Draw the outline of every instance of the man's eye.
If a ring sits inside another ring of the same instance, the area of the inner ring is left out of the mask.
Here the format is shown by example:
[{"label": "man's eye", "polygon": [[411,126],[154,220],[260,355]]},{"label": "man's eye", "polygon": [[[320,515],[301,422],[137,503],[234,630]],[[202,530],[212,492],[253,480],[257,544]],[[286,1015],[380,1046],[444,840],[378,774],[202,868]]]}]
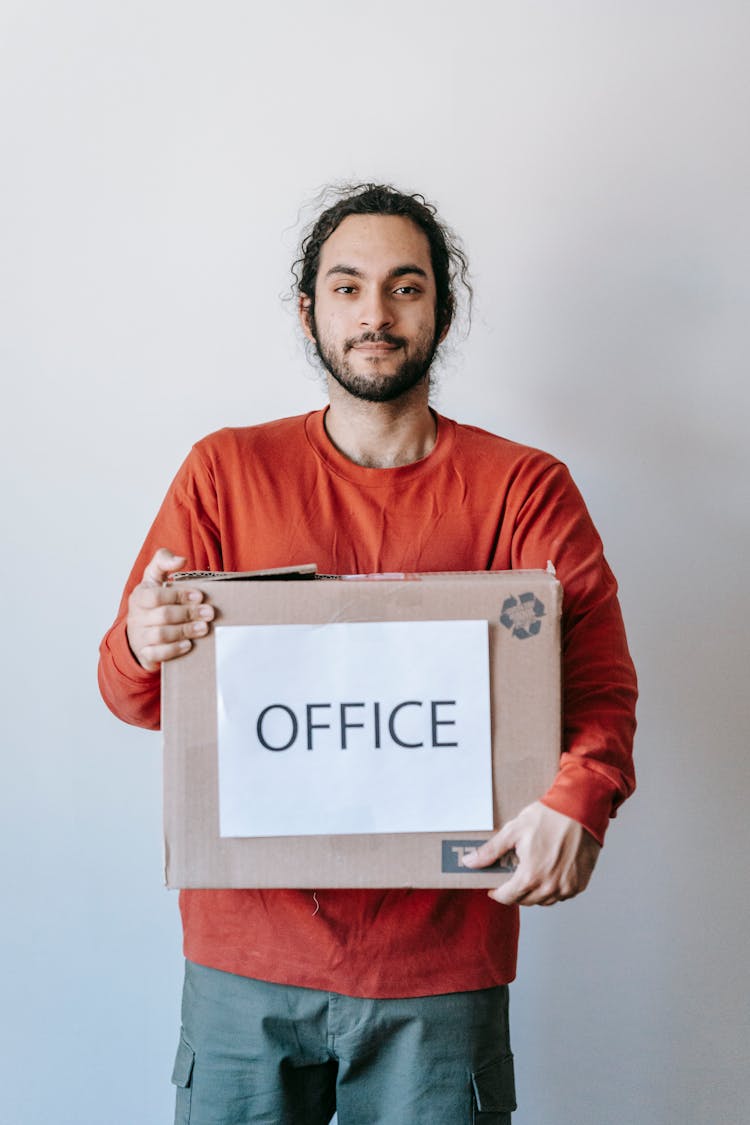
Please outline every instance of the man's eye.
[{"label": "man's eye", "polygon": [[335,292],[340,293],[347,295],[351,294],[355,292],[355,286],[344,286],[340,286],[335,289]]},{"label": "man's eye", "polygon": [[394,291],[399,294],[410,295],[418,293],[420,291],[414,286],[407,285],[401,286]]}]

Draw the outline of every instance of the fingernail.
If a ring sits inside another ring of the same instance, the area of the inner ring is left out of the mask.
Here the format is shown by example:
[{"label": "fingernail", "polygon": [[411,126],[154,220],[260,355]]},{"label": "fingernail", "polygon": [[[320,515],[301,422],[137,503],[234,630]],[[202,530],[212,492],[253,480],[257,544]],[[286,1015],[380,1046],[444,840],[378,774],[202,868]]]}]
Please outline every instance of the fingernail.
[{"label": "fingernail", "polygon": [[213,616],[213,608],[210,606],[203,606],[199,611],[199,616],[206,620],[210,620]]},{"label": "fingernail", "polygon": [[473,849],[469,851],[464,851],[462,857],[462,864],[466,866],[473,866],[477,858],[477,849]]},{"label": "fingernail", "polygon": [[198,591],[189,591],[187,595],[187,599],[192,602],[199,602],[202,597],[201,593]]}]

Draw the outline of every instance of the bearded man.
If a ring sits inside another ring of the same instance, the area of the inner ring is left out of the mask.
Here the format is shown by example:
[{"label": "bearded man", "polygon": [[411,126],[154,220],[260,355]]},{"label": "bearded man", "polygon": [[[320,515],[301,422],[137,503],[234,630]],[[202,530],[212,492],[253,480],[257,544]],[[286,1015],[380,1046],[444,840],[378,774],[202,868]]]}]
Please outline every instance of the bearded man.
[{"label": "bearded man", "polygon": [[100,682],[105,701],[120,718],[153,729],[160,719],[160,666],[189,652],[211,629],[213,607],[188,583],[164,584],[174,570],[257,570],[313,560],[328,574],[545,568],[550,559],[563,586],[564,742],[558,774],[551,788],[463,862],[483,867],[514,848],[519,862],[512,877],[494,891],[348,890],[302,890],[185,890],[180,894],[186,964],[181,1033],[174,1073],[178,1123],[225,1125],[255,1122],[325,1125],[337,1110],[340,1125],[467,1125],[471,1122],[507,1123],[515,1106],[507,988],[515,973],[520,905],[550,904],[583,891],[591,875],[609,819],[634,786],[631,757],[636,687],[612,576],[595,529],[565,466],[552,456],[438,415],[429,403],[431,364],[454,319],[457,285],[466,284],[466,260],[456,240],[424,199],[381,185],[363,185],[341,192],[304,238],[295,274],[301,328],[324,368],[329,400],[326,409],[253,427],[220,430],[197,443],[176,476],[130,575],[117,619],[101,645]]}]

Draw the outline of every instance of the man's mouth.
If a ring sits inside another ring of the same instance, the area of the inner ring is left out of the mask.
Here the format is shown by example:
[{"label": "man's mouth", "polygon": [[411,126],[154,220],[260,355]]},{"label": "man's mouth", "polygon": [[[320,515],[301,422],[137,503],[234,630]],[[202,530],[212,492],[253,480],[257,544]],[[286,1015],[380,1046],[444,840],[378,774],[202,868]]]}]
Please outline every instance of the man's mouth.
[{"label": "man's mouth", "polygon": [[392,337],[380,337],[370,338],[366,337],[355,340],[347,341],[347,350],[355,350],[362,354],[382,355],[390,353],[402,347],[405,341]]}]

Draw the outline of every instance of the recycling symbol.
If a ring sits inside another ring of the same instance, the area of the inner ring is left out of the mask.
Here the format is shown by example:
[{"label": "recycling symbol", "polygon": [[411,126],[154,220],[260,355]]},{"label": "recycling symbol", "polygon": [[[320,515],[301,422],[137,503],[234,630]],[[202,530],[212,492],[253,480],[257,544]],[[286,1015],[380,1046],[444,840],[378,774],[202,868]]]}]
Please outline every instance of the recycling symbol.
[{"label": "recycling symbol", "polygon": [[499,620],[502,625],[511,630],[513,636],[522,640],[537,635],[541,628],[541,619],[545,614],[544,604],[531,592],[526,592],[517,597],[511,596],[505,599]]}]

